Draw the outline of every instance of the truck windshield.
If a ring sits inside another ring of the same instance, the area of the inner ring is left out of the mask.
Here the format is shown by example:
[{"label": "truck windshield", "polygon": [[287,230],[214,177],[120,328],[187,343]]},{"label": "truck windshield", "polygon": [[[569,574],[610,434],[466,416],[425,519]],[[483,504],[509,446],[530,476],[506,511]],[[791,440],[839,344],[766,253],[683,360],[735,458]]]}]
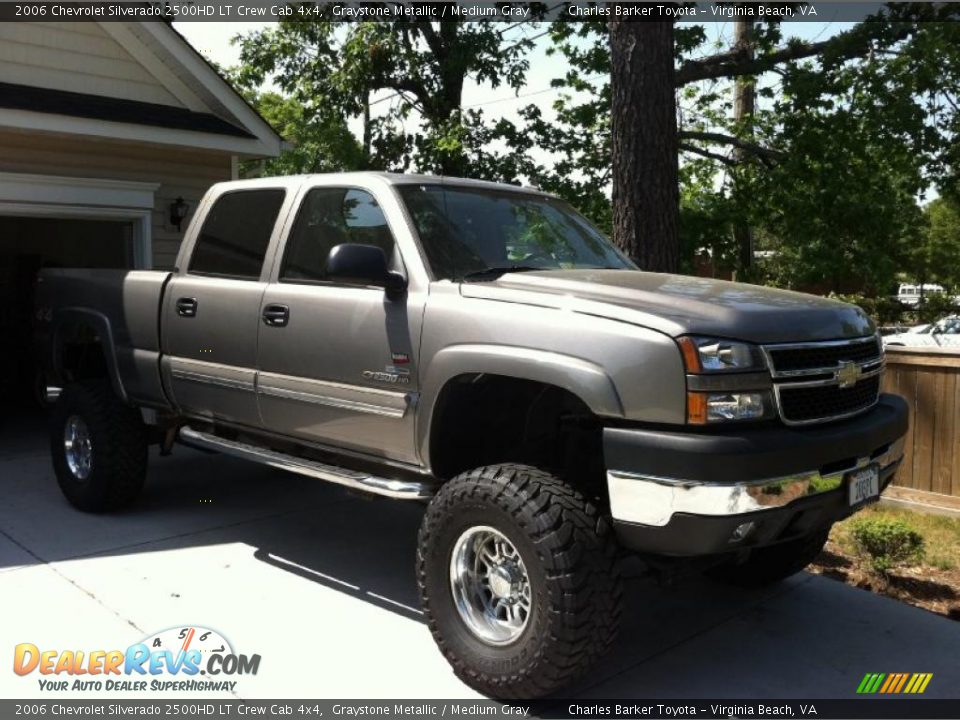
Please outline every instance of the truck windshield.
[{"label": "truck windshield", "polygon": [[528,193],[471,188],[466,186],[430,185],[402,185],[398,189],[412,218],[428,261],[438,279],[463,280],[492,279],[505,272],[547,269],[635,269],[634,265],[613,246],[602,233],[565,203],[554,198]]}]

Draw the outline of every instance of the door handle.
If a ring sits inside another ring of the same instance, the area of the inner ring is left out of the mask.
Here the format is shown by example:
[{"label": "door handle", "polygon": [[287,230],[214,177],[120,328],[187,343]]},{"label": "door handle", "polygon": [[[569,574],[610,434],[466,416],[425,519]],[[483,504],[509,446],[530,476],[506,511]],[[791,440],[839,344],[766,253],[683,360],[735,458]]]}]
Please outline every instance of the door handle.
[{"label": "door handle", "polygon": [[288,306],[277,304],[270,304],[264,307],[262,318],[265,324],[272,327],[285,327],[289,321],[290,311]]},{"label": "door handle", "polygon": [[196,317],[198,306],[197,298],[179,298],[176,302],[176,308],[178,316],[189,318]]}]

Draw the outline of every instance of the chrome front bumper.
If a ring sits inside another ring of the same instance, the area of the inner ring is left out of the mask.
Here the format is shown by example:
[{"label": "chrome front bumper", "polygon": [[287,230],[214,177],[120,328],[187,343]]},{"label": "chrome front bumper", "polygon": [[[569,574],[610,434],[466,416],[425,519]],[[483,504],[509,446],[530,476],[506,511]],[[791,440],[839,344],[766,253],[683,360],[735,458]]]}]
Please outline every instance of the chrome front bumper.
[{"label": "chrome front bumper", "polygon": [[676,513],[715,517],[732,516],[782,508],[798,500],[835,491],[843,487],[847,473],[874,463],[879,465],[881,480],[894,469],[903,457],[904,440],[901,436],[875,457],[861,457],[852,466],[823,473],[817,469],[785,476],[735,483],[712,483],[708,481],[661,477],[632,472],[609,470],[607,476],[611,513],[615,521],[658,527],[666,526]]}]

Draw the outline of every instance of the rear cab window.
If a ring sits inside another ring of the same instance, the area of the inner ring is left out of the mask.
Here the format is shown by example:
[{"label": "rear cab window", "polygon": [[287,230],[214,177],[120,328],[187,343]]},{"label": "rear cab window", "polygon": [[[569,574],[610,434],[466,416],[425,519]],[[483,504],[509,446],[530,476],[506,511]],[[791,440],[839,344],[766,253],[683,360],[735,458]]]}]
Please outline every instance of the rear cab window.
[{"label": "rear cab window", "polygon": [[228,192],[217,199],[205,218],[191,255],[188,270],[190,274],[249,280],[259,279],[268,247],[286,192],[279,187]]}]

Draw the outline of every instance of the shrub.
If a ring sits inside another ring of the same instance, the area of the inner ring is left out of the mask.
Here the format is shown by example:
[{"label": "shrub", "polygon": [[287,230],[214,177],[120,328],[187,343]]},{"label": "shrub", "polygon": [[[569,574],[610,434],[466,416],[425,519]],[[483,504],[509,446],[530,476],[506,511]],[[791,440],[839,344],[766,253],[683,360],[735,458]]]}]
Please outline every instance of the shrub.
[{"label": "shrub", "polygon": [[[869,315],[880,325],[890,325],[902,322],[904,314],[909,309],[895,298],[883,296],[870,297],[859,294],[848,294],[830,293],[828,297],[844,302],[856,305]],[[939,308],[933,311],[939,312]]]},{"label": "shrub", "polygon": [[861,517],[852,524],[851,533],[859,554],[868,556],[870,566],[875,572],[886,576],[893,567],[920,563],[924,554],[924,541],[922,536],[903,520],[871,517]]},{"label": "shrub", "polygon": [[902,320],[906,307],[895,298],[885,297],[879,297],[876,301],[876,319],[882,325],[889,325],[898,323]]},{"label": "shrub", "polygon": [[918,318],[920,322],[933,322],[947,315],[955,313],[957,308],[952,297],[946,294],[940,293],[930,293],[924,296],[924,302],[917,307]]}]

